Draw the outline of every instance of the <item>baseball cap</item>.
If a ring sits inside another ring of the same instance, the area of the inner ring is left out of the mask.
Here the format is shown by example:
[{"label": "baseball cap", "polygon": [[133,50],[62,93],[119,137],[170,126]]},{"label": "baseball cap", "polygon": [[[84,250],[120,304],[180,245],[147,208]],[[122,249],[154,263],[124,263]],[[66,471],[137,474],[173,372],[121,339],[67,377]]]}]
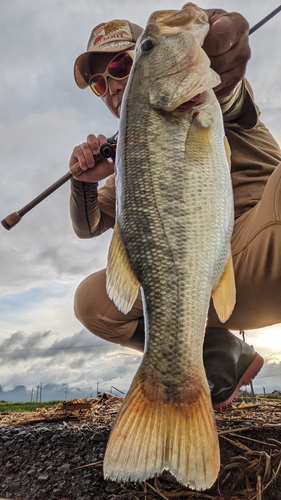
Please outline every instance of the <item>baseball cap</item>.
[{"label": "baseball cap", "polygon": [[120,52],[134,48],[137,39],[143,31],[141,27],[126,20],[115,19],[109,22],[100,24],[94,28],[91,33],[87,47],[87,51],[80,55],[76,60],[74,66],[74,78],[79,88],[83,89],[88,86],[89,77],[91,76],[89,68],[89,60],[91,56],[91,62],[93,65],[93,58],[90,54],[97,53],[111,53]]}]

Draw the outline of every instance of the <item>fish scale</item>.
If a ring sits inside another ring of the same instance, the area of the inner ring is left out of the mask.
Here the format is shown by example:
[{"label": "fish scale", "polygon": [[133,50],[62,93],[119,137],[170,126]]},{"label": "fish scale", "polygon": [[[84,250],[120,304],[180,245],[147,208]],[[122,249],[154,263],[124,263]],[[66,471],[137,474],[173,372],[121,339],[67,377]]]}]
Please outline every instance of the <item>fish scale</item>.
[{"label": "fish scale", "polygon": [[112,479],[140,481],[168,469],[182,483],[198,490],[209,488],[215,480],[219,469],[219,448],[208,384],[203,365],[202,350],[206,320],[211,295],[219,317],[223,321],[230,315],[235,303],[235,290],[230,253],[230,241],[233,225],[233,205],[231,181],[224,143],[223,123],[220,108],[211,88],[218,84],[218,77],[210,68],[209,61],[201,47],[208,28],[206,14],[194,5],[180,11],[160,11],[151,15],[146,28],[137,45],[135,59],[123,99],[116,162],[116,222],[109,253],[107,271],[107,288],[109,296],[123,313],[127,313],[133,305],[141,285],[145,320],[145,353],[116,421],[109,440],[104,461],[105,476]]}]

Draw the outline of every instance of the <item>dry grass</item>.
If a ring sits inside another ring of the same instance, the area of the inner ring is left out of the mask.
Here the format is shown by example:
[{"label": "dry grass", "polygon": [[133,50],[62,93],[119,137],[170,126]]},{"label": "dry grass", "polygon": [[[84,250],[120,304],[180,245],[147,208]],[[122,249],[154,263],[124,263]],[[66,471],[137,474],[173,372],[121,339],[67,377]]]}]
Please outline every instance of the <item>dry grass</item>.
[{"label": "dry grass", "polygon": [[[217,482],[210,490],[201,493],[192,491],[178,484],[173,476],[166,472],[159,477],[139,484],[138,491],[131,489],[129,484],[122,486],[121,493],[116,496],[116,500],[150,500],[157,499],[172,500],[191,499],[214,500],[244,500],[281,499],[281,448],[281,403],[276,400],[262,399],[253,404],[236,404],[222,411],[216,411],[216,421],[220,439],[221,455],[221,468]],[[100,427],[111,427],[123,400],[105,393],[101,398],[91,399],[87,398],[61,403],[49,409],[39,409],[35,412],[23,415],[17,413],[0,416],[0,427],[29,425],[64,420],[73,420],[72,425],[87,425],[96,429]],[[102,475],[102,461],[87,465],[94,468]]]}]

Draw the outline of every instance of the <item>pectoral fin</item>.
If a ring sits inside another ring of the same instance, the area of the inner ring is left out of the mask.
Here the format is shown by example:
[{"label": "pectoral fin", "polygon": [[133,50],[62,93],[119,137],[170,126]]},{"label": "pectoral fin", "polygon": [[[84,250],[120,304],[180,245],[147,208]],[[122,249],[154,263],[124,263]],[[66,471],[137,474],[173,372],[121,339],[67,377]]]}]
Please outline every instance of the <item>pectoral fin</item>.
[{"label": "pectoral fin", "polygon": [[230,146],[228,140],[226,136],[224,136],[224,144],[225,152],[227,160],[229,167],[230,170],[231,168],[231,151]]},{"label": "pectoral fin", "polygon": [[235,280],[233,268],[232,257],[230,253],[223,275],[217,287],[212,293],[212,297],[214,306],[220,321],[223,323],[230,317],[234,308],[236,300],[236,293]]},{"label": "pectoral fin", "polygon": [[106,273],[106,287],[109,298],[113,301],[118,309],[125,314],[129,312],[133,306],[138,294],[140,283],[136,277],[130,265],[124,244],[121,237],[118,223],[115,223],[114,231],[109,250],[108,259],[108,263]]}]

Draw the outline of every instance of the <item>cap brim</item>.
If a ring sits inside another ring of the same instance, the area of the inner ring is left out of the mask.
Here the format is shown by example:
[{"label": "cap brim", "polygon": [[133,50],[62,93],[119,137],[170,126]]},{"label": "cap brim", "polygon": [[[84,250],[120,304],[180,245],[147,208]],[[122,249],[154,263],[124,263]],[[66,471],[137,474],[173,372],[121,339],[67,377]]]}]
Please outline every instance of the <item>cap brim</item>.
[{"label": "cap brim", "polygon": [[[124,50],[134,48],[136,42],[126,41],[121,41],[118,43],[115,41],[110,43],[105,44],[101,47],[97,47],[93,50],[88,51],[80,55],[76,60],[74,66],[74,75],[75,81],[79,88],[84,89],[88,87],[88,82],[91,75],[89,72],[89,60],[92,54],[110,53],[121,52]],[[93,67],[93,60],[92,65]]]}]

